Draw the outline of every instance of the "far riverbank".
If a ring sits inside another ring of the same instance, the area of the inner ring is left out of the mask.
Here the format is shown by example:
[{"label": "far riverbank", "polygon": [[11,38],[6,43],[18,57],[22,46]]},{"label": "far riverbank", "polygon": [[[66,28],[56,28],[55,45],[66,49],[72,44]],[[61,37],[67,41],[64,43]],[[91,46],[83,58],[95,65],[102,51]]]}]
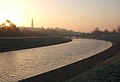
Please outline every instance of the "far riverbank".
[{"label": "far riverbank", "polygon": [[11,37],[0,38],[0,52],[4,52],[9,51],[18,50],[31,48],[40,47],[52,45],[63,43],[69,42],[73,40],[69,39],[71,38],[59,37],[55,36],[57,37],[13,37],[9,38]]}]

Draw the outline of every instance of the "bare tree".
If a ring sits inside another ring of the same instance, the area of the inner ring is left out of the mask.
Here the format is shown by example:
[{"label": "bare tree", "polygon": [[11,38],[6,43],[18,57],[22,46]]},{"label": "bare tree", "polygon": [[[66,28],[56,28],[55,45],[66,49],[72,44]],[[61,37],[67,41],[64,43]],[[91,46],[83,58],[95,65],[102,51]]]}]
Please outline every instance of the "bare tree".
[{"label": "bare tree", "polygon": [[113,30],[112,29],[111,34],[115,35],[118,34],[116,29],[114,27]]},{"label": "bare tree", "polygon": [[19,28],[15,27],[17,26],[9,20],[6,20],[4,24],[3,22],[0,26],[1,27],[0,30],[0,35],[1,37],[5,37],[18,36],[22,36],[23,35],[21,31],[20,32]]},{"label": "bare tree", "polygon": [[110,34],[110,31],[106,29],[104,31],[105,36],[106,35]]},{"label": "bare tree", "polygon": [[102,34],[102,31],[100,31],[99,27],[96,27],[92,33],[95,34],[100,35],[98,34]]},{"label": "bare tree", "polygon": [[120,24],[118,27],[117,25],[117,31],[119,35],[120,33]]}]

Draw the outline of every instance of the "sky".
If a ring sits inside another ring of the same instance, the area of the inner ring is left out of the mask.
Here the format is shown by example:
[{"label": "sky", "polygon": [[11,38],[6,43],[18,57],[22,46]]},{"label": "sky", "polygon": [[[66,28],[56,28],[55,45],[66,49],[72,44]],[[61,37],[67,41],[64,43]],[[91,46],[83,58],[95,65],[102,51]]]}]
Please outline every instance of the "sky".
[{"label": "sky", "polygon": [[49,27],[60,27],[77,31],[86,32],[88,32],[92,30],[96,27],[100,27],[101,30],[107,29],[111,30],[119,25],[120,25],[120,0],[0,0],[0,23],[4,22],[7,19],[11,20],[14,23],[18,26],[22,26],[29,27],[31,26],[31,21],[33,17],[34,21],[34,26],[37,27],[42,27],[40,26]]}]

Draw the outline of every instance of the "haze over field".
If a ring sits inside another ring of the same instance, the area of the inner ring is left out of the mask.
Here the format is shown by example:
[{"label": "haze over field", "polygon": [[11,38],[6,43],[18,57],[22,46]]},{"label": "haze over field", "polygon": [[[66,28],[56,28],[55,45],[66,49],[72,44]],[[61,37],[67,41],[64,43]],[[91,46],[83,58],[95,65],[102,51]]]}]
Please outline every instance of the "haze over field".
[{"label": "haze over field", "polygon": [[120,0],[0,0],[0,11],[1,9],[0,16],[0,23],[1,23],[7,19],[8,19],[14,22],[17,26],[21,26],[30,27],[31,25],[31,18],[34,18],[34,26],[37,27],[42,27],[40,26],[49,27],[62,27],[78,31],[83,31],[87,32],[92,30],[96,27],[100,27],[100,29],[109,29],[111,30],[117,26],[120,25]]}]

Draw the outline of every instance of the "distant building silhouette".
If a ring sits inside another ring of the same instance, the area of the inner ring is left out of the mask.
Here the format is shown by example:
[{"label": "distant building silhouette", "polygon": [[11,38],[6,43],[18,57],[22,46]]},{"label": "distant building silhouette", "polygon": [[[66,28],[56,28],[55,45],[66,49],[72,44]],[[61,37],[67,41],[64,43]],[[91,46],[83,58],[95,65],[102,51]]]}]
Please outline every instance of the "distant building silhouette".
[{"label": "distant building silhouette", "polygon": [[32,29],[34,26],[34,22],[32,17],[31,25]]}]

